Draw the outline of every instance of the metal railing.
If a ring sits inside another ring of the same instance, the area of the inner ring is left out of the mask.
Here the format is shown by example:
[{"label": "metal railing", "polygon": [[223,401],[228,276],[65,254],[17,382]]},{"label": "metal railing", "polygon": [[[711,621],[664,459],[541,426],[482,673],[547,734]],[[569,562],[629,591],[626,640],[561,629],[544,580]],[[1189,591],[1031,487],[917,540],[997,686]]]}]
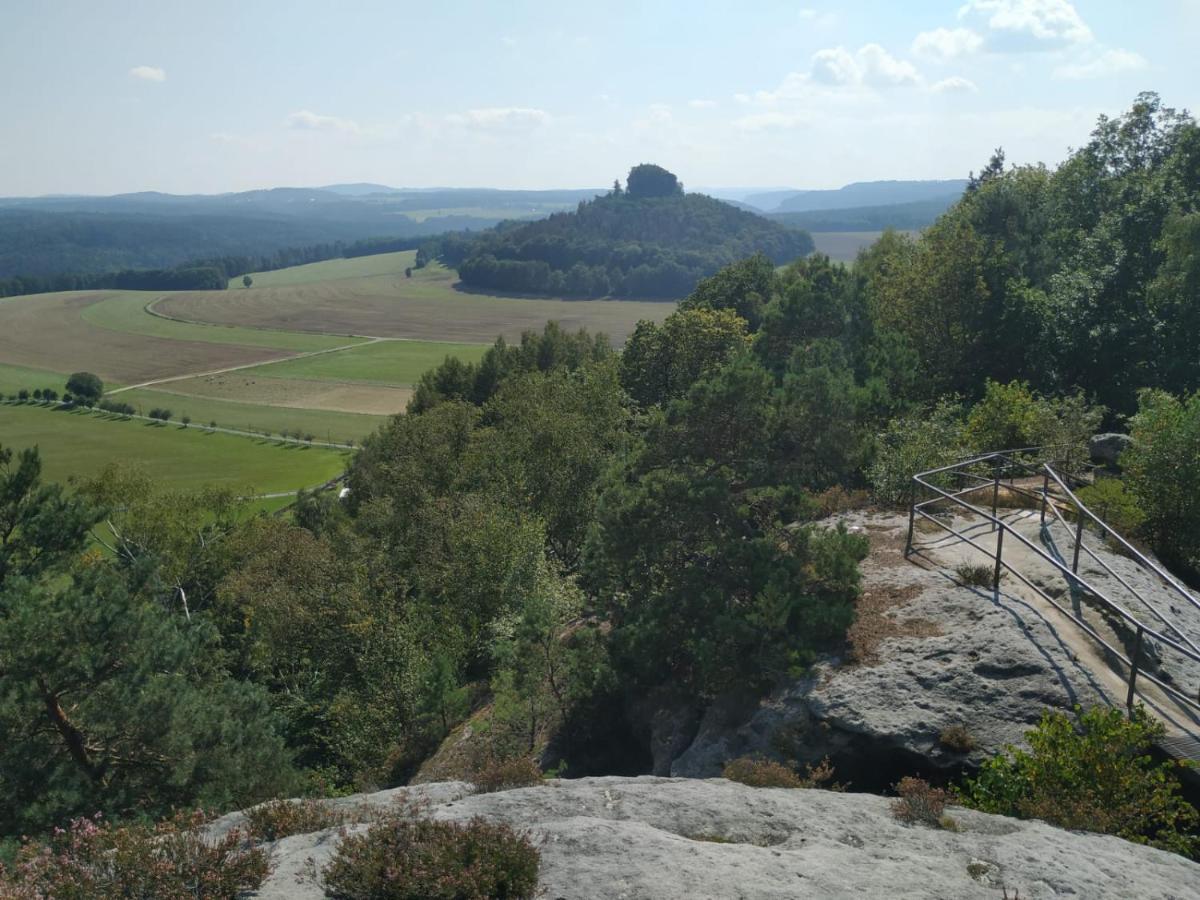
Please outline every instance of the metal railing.
[{"label": "metal railing", "polygon": [[[1033,461],[1040,448],[1023,448],[982,454],[914,475],[905,557],[912,555],[915,523],[920,516],[994,560],[992,587],[998,594],[1002,572],[1006,570],[1079,626],[1085,633],[1128,668],[1126,706],[1132,712],[1139,677],[1149,681],[1186,708],[1200,714],[1199,699],[1147,670],[1143,660],[1146,639],[1158,642],[1158,647],[1176,652],[1200,666],[1200,646],[1169,617],[1084,543],[1088,526],[1096,529],[1149,575],[1200,612],[1200,601],[1157,563],[1148,558],[1083,504],[1070,486],[1086,482],[1075,476],[1057,471],[1053,462]],[[1127,654],[1104,638],[1080,613],[1063,605],[1003,557],[1006,535],[1063,575],[1069,583],[1074,598],[1080,591],[1126,626],[1133,636],[1133,649]],[[1026,498],[1040,509],[1041,537],[1048,539],[1048,515],[1072,534],[1073,549],[1071,566],[1026,538],[999,515],[1001,491]],[[997,539],[990,548],[941,520],[934,511],[938,506],[963,509],[988,522]],[[1136,602],[1150,613],[1157,627],[1144,621],[1079,572],[1081,554],[1085,554],[1122,588],[1126,602]],[[981,495],[985,501],[990,488],[990,502],[984,507],[967,499]],[[1067,515],[1074,518],[1074,528],[1067,522]]]}]

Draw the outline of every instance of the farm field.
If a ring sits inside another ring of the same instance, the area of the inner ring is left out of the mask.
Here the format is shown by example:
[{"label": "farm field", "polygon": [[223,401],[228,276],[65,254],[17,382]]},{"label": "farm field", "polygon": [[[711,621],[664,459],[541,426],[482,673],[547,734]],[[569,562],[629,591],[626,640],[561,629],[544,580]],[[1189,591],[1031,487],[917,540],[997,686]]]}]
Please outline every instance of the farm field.
[{"label": "farm field", "polygon": [[340,381],[355,381],[407,385],[415,384],[424,372],[438,365],[448,356],[454,356],[466,362],[477,362],[489,346],[484,344],[395,340],[374,342],[340,352],[289,360],[245,370],[241,374]]},{"label": "farm field", "polygon": [[136,461],[175,483],[240,483],[264,493],[314,485],[339,472],[345,460],[338,452],[286,448],[244,436],[202,433],[201,425],[275,434],[300,433],[339,443],[360,442],[390,415],[403,411],[421,374],[450,355],[474,362],[501,333],[511,341],[555,318],[565,329],[604,330],[619,345],[641,318],[662,321],[676,306],[670,302],[582,301],[488,295],[457,290],[455,273],[437,265],[403,275],[416,259],[413,251],[323,262],[255,275],[249,290],[237,278],[225,292],[74,291],[0,299],[0,394],[50,387],[62,393],[69,372],[88,371],[98,374],[114,397],[146,413],[157,406],[193,420],[191,429],[26,407],[0,409],[0,440],[12,448],[41,443],[50,479],[94,471],[113,460]]},{"label": "farm field", "polygon": [[251,495],[293,490],[322,483],[339,474],[344,467],[348,452],[314,447],[288,445],[217,433],[207,433],[195,426],[185,429],[175,423],[160,425],[96,413],[0,404],[0,434],[6,447],[17,449],[38,445],[43,462],[43,477],[49,481],[66,481],[69,477],[90,476],[116,461],[135,464],[157,480],[174,487],[197,487],[207,484],[229,485]]},{"label": "farm field", "polygon": [[173,382],[168,385],[172,393],[224,400],[238,400],[264,407],[350,412],[379,416],[385,416],[403,411],[413,392],[409,386],[356,383],[310,379],[295,379],[275,378],[238,371]]},{"label": "farm field", "polygon": [[155,310],[173,317],[222,325],[429,340],[490,343],[499,335],[515,341],[525,329],[540,330],[547,320],[557,320],[565,330],[584,328],[607,333],[616,345],[621,345],[641,318],[660,322],[676,307],[672,301],[569,300],[483,294],[457,290],[455,272],[433,264],[406,278],[403,270],[415,260],[415,250],[348,260],[333,260],[276,272],[253,274],[254,287],[217,293],[187,292],[169,295],[155,304]]},{"label": "farm field", "polygon": [[[116,398],[144,411],[157,407],[171,410],[176,418],[187,414],[196,423],[217,422],[220,426],[233,429],[278,434],[284,431],[310,433],[321,439],[338,443],[359,442],[386,421],[386,416],[329,410],[273,405],[241,399],[227,399],[164,389],[143,388],[124,392]],[[167,388],[173,388],[184,382],[170,383]]]},{"label": "farm field", "polygon": [[[852,262],[856,259],[858,252],[874,243],[884,233],[880,231],[870,231],[868,232],[811,232],[816,251],[824,254],[837,261]],[[908,231],[903,233],[916,236],[918,232]]]}]

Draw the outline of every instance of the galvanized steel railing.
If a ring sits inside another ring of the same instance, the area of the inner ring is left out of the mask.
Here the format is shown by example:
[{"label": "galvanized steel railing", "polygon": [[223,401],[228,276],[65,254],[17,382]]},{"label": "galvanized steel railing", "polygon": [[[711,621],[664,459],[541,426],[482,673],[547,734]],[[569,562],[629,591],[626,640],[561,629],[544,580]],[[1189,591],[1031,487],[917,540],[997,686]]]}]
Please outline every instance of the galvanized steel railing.
[{"label": "galvanized steel railing", "polygon": [[[1200,665],[1200,646],[1147,597],[1132,585],[1083,542],[1089,525],[1114,542],[1147,573],[1200,612],[1200,601],[1167,571],[1147,557],[1086,507],[1069,486],[1082,480],[1056,470],[1054,462],[1033,462],[1041,448],[1025,448],[983,454],[914,475],[905,557],[911,556],[917,516],[943,529],[994,560],[993,589],[998,592],[1002,571],[1007,571],[1078,625],[1086,634],[1128,667],[1126,706],[1132,711],[1139,676],[1152,682],[1166,694],[1194,712],[1200,713],[1199,699],[1146,670],[1142,663],[1144,641],[1148,638]],[[1134,647],[1128,654],[1113,646],[1085,619],[1060,603],[1003,558],[1005,537],[1017,541],[1068,580],[1073,592],[1083,590],[1134,632]],[[1069,566],[1029,540],[998,515],[1001,489],[1028,498],[1039,506],[1043,537],[1048,533],[1047,515],[1072,532],[1064,513],[1074,518],[1072,562]],[[940,505],[961,508],[989,522],[996,535],[995,547],[988,547],[939,519],[931,510]],[[1114,598],[1079,573],[1080,553],[1084,553],[1119,584],[1127,596]],[[1117,600],[1134,601],[1150,613],[1158,628],[1146,623]],[[991,489],[990,505],[981,506],[968,500],[971,495],[986,494]]]}]

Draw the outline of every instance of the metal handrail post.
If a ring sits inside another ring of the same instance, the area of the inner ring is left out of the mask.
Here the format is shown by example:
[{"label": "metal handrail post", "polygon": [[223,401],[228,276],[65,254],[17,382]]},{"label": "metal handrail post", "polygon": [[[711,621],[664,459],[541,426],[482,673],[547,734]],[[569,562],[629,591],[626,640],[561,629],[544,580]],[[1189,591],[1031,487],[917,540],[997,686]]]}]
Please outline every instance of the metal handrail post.
[{"label": "metal handrail post", "polygon": [[992,517],[996,518],[998,507],[998,494],[1001,477],[1000,475],[1001,471],[999,459],[993,462],[994,472],[992,505]]},{"label": "metal handrail post", "polygon": [[1005,528],[1002,524],[998,524],[998,532],[996,550],[996,559],[994,573],[993,586],[994,590],[998,595],[999,591],[1002,563],[1002,555],[1003,539]]},{"label": "metal handrail post", "polygon": [[916,490],[914,485],[910,506],[910,513],[905,552],[905,558],[911,556],[914,530],[914,525],[916,506]]},{"label": "metal handrail post", "polygon": [[1045,524],[1048,501],[1049,471],[1044,473],[1044,479],[1042,495],[1042,500],[1040,516],[1040,521],[1043,526]]},{"label": "metal handrail post", "polygon": [[1127,709],[1131,718],[1133,714],[1133,703],[1135,695],[1135,688],[1138,671],[1143,638],[1143,629],[1139,626],[1136,634],[1135,645],[1130,658],[1131,664],[1131,669],[1127,697]]},{"label": "metal handrail post", "polygon": [[1072,568],[1073,573],[1078,574],[1078,566],[1084,526],[1084,519],[1081,511],[1077,504],[1076,508],[1077,522]]}]

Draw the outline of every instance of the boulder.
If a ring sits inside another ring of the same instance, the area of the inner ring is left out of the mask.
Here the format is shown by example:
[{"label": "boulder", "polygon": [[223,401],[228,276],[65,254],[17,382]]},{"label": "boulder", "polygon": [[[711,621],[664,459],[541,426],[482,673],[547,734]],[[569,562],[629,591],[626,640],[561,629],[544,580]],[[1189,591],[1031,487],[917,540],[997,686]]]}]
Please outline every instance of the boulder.
[{"label": "boulder", "polygon": [[1104,433],[1095,435],[1089,440],[1089,453],[1093,462],[1111,466],[1117,466],[1120,455],[1132,445],[1132,439],[1129,435],[1118,433]]},{"label": "boulder", "polygon": [[[552,781],[543,786],[490,794],[464,794],[462,784],[387,791],[384,802],[392,802],[411,790],[435,819],[462,821],[477,817],[510,824],[529,833],[541,852],[539,898],[655,900],[770,898],[954,897],[958,900],[997,900],[1003,890],[1024,900],[1059,897],[1177,899],[1195,895],[1200,866],[1184,858],[1112,837],[1063,831],[1036,821],[1022,821],[951,807],[952,829],[901,824],[891,813],[891,801],[880,796],[809,790],[757,789],[719,779],[685,780],[641,776]],[[337,852],[338,829],[280,839],[271,849],[272,871],[256,896],[261,900],[319,900],[323,895],[317,874]]]}]

